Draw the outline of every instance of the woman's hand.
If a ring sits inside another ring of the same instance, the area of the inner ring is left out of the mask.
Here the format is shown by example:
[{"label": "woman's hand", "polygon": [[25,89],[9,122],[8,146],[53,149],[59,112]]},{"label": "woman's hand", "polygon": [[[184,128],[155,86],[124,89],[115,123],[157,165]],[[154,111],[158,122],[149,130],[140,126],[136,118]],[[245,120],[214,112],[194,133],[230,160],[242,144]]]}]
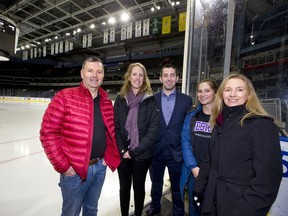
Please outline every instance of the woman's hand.
[{"label": "woman's hand", "polygon": [[124,159],[131,159],[129,152],[130,151],[126,151],[123,156]]},{"label": "woman's hand", "polygon": [[191,169],[191,171],[194,177],[196,178],[198,176],[200,168],[198,167],[194,167],[196,168]]}]

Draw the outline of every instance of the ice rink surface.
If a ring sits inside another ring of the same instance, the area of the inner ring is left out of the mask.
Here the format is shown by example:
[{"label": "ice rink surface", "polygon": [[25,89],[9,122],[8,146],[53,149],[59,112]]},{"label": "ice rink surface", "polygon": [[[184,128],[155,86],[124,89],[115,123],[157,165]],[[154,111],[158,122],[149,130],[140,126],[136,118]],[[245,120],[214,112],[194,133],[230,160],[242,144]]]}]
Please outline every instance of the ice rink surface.
[{"label": "ice rink surface", "polygon": [[[53,168],[46,156],[39,140],[39,133],[41,121],[46,108],[48,104],[42,103],[29,103],[19,102],[15,103],[7,102],[0,102],[0,171],[1,175],[0,182],[0,216],[57,216],[61,214],[61,203],[62,201],[60,189],[58,185],[59,179],[59,174]],[[107,168],[107,174],[100,198],[98,208],[98,216],[115,216],[120,215],[119,202],[119,184],[117,170],[113,173]],[[145,203],[150,202],[150,192],[151,184],[149,174],[146,180],[146,192]],[[133,201],[131,198],[131,204],[133,207]]]}]

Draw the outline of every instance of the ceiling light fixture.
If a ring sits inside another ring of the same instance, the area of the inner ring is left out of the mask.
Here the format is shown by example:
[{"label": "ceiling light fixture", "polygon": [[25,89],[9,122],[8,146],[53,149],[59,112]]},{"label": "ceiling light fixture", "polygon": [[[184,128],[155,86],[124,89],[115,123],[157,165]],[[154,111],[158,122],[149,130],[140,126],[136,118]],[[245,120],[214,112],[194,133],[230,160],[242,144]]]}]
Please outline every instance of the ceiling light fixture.
[{"label": "ceiling light fixture", "polygon": [[177,2],[171,2],[172,7],[180,5],[180,1],[175,1]]},{"label": "ceiling light fixture", "polygon": [[161,8],[159,5],[157,7],[156,5],[154,9],[154,7],[151,8],[152,13],[153,12],[155,11],[155,8],[158,10],[162,9]]},{"label": "ceiling light fixture", "polygon": [[109,17],[108,23],[110,24],[114,24],[116,21],[117,20],[113,17],[111,17],[110,19]]},{"label": "ceiling light fixture", "polygon": [[122,13],[121,16],[121,20],[125,22],[129,20],[129,15],[126,13]]}]

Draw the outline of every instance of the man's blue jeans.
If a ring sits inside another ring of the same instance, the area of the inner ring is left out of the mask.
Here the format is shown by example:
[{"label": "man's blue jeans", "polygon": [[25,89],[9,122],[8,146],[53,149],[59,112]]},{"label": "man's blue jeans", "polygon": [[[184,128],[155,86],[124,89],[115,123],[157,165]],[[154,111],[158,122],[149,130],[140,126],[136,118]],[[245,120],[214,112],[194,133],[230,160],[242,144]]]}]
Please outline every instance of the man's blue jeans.
[{"label": "man's blue jeans", "polygon": [[103,159],[96,164],[89,166],[88,171],[87,177],[86,181],[82,182],[81,178],[77,175],[71,176],[66,176],[61,173],[59,186],[61,187],[63,201],[62,206],[62,216],[79,216],[82,206],[82,216],[97,216],[98,206],[98,200],[100,196],[103,184],[105,179],[107,166],[103,166],[102,163]]}]

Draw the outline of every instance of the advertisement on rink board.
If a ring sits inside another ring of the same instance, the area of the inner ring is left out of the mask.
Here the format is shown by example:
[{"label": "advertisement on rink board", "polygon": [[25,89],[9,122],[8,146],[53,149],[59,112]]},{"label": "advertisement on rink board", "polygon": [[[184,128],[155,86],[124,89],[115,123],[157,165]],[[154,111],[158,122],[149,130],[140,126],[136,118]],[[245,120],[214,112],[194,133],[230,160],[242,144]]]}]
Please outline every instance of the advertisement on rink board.
[{"label": "advertisement on rink board", "polygon": [[277,197],[272,207],[271,208],[269,213],[268,216],[287,216],[288,214],[288,138],[286,137],[280,137],[281,148],[282,152],[283,175],[283,176]]}]

